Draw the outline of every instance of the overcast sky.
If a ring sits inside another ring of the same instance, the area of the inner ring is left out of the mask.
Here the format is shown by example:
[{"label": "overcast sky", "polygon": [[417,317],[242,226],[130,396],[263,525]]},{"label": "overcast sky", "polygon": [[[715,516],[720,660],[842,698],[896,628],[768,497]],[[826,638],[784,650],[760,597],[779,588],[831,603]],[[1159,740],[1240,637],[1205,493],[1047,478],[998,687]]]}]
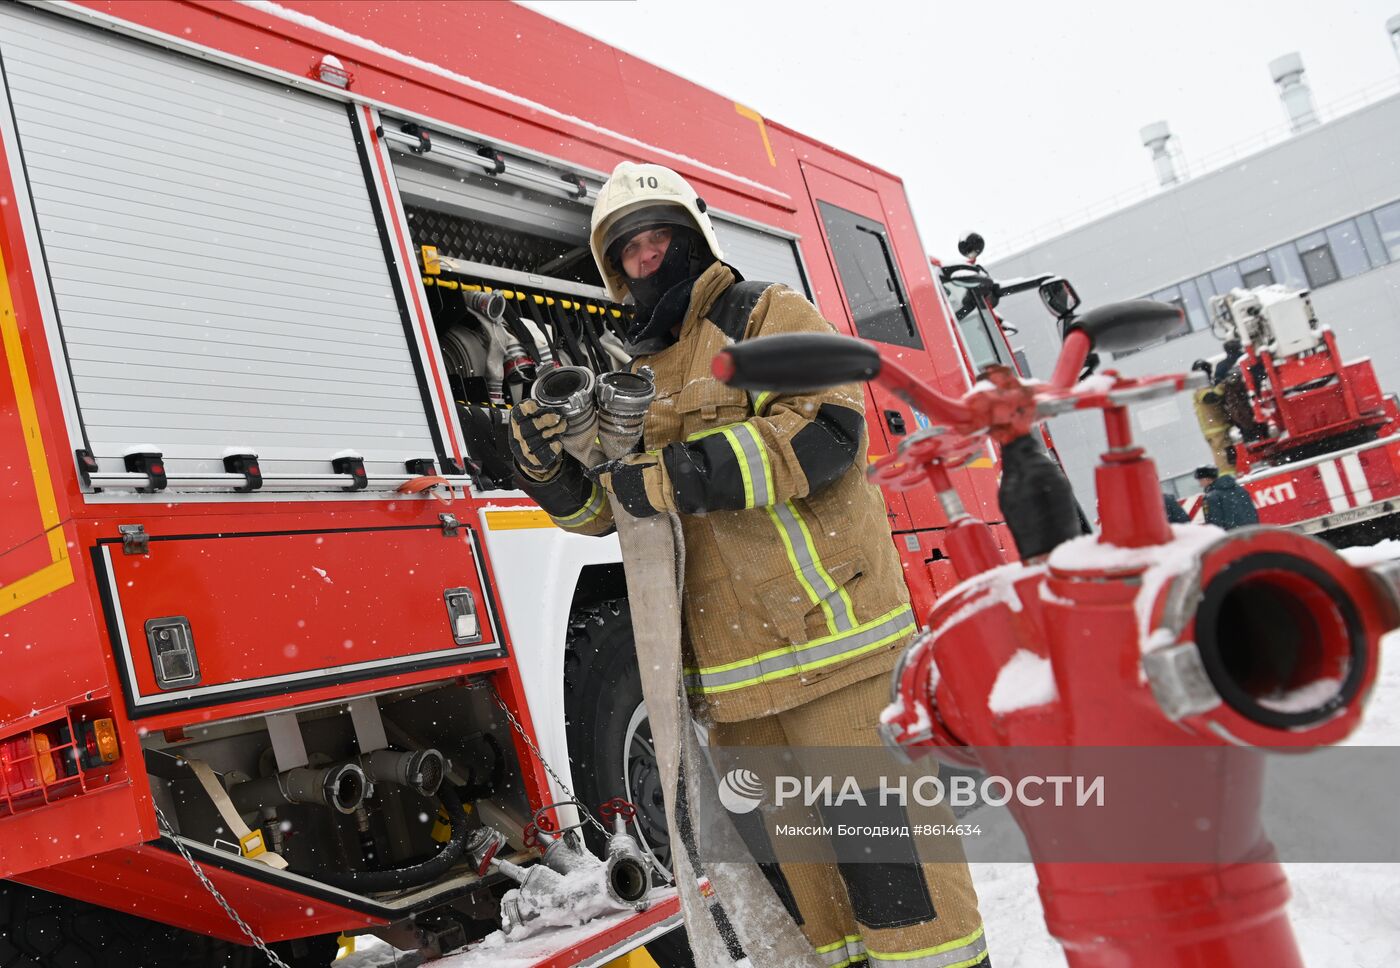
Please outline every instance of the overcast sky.
[{"label": "overcast sky", "polygon": [[1284,126],[1284,113],[1266,65],[1291,50],[1302,54],[1316,102],[1321,108],[1379,84],[1400,91],[1400,65],[1385,33],[1385,20],[1400,12],[1400,0],[1319,0],[1123,2],[984,2],[842,0],[829,4],[776,0],[528,0],[527,6],[752,107],[766,116],[890,170],[905,180],[925,245],[933,255],[953,256],[957,236],[973,227],[988,237],[988,260],[1006,254],[1012,240],[1122,193],[1156,185],[1149,154],[1140,144],[1139,128],[1157,120],[1168,120],[1189,164]]}]

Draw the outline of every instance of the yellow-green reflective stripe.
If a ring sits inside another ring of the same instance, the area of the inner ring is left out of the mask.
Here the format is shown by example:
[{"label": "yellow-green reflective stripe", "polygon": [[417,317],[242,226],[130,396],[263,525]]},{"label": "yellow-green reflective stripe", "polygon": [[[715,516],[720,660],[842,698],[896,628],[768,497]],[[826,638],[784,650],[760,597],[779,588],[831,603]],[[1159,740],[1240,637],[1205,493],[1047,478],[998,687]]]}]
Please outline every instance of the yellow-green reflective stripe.
[{"label": "yellow-green reflective stripe", "polygon": [[824,567],[817,553],[805,520],[789,502],[790,507],[801,531],[805,541],[810,549],[815,569],[830,588],[835,590],[841,601],[844,612],[844,622],[839,616],[837,620],[838,628],[850,628],[856,624],[853,604],[844,588],[833,580]]},{"label": "yellow-green reflective stripe", "polygon": [[761,415],[764,407],[775,394],[773,391],[765,391],[758,394],[753,398],[752,407],[755,415]]},{"label": "yellow-green reflective stripe", "polygon": [[916,626],[910,605],[902,605],[880,617],[849,631],[823,637],[803,644],[770,651],[753,658],[711,667],[687,668],[685,674],[688,691],[693,693],[716,694],[788,677],[859,657],[889,644],[911,633]]},{"label": "yellow-green reflective stripe", "polygon": [[698,431],[690,435],[686,438],[687,442],[692,442],[712,435],[724,433],[734,427],[739,426],[739,424],[730,424]]},{"label": "yellow-green reflective stripe", "polygon": [[771,465],[761,437],[753,427],[745,421],[706,429],[687,436],[686,441],[692,442],[716,435],[724,435],[731,447],[739,464],[745,491],[745,508],[763,507],[773,503],[774,490]]},{"label": "yellow-green reflective stripe", "polygon": [[746,433],[752,436],[760,460],[764,483],[766,490],[766,496],[762,502],[765,506],[774,503],[776,496],[773,481],[772,467],[768,457],[767,450],[759,433],[751,424],[745,423],[743,427]]},{"label": "yellow-green reflective stripe", "polygon": [[983,928],[979,926],[975,931],[963,937],[932,947],[906,952],[878,952],[870,949],[866,952],[872,965],[896,964],[904,968],[966,968],[983,962],[988,956]]},{"label": "yellow-green reflective stripe", "polygon": [[808,571],[798,553],[800,547],[805,554],[805,547],[794,541],[794,534],[789,530],[790,516],[786,522],[781,512],[790,506],[785,504],[782,508],[769,507],[768,512],[779,534],[794,575],[812,603],[821,605],[826,616],[828,629],[834,633],[838,631],[835,625],[834,617],[822,594],[818,592],[811,582]]},{"label": "yellow-green reflective stripe", "polygon": [[749,462],[743,446],[740,442],[733,428],[726,428],[722,433],[730,445],[738,464],[743,485],[744,495],[744,502],[743,507],[747,509],[755,507],[754,483]]},{"label": "yellow-green reflective stripe", "polygon": [[589,497],[582,508],[570,515],[562,517],[550,516],[555,523],[563,528],[582,526],[596,519],[605,506],[605,501],[596,484],[593,484]]},{"label": "yellow-green reflective stripe", "polygon": [[826,968],[845,968],[852,964],[866,962],[865,950],[859,936],[848,936],[844,939],[825,945],[816,947],[815,951]]},{"label": "yellow-green reflective stripe", "polygon": [[[793,503],[789,501],[770,510],[770,515],[779,531],[795,574],[812,603],[820,606],[825,616],[828,630],[833,633],[849,630],[855,623],[854,611],[849,606],[849,599],[822,566],[809,530]],[[832,601],[839,598],[844,606],[839,614],[833,610]]]},{"label": "yellow-green reflective stripe", "polygon": [[[795,645],[787,645],[761,654],[757,656],[715,666],[693,667],[685,667],[684,672],[710,675],[749,666],[768,659],[821,645],[846,638],[848,633],[838,633]],[[903,613],[909,612],[912,619],[912,608],[908,605],[902,605],[852,631],[859,632],[863,629],[883,625],[893,620],[900,618]]]},{"label": "yellow-green reflective stripe", "polygon": [[772,504],[773,491],[771,470],[761,438],[747,423],[739,423],[723,429],[723,433],[731,448],[739,465],[744,489],[744,507],[748,509]]}]

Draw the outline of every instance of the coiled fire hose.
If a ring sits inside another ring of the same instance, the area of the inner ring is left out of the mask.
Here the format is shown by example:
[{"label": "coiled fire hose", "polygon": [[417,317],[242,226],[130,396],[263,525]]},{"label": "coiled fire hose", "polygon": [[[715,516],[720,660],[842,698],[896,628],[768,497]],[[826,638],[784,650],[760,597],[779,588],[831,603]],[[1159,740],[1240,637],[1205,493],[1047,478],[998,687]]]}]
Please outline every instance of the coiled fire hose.
[{"label": "coiled fire hose", "polygon": [[332,886],[362,894],[382,892],[413,887],[432,882],[445,874],[461,859],[466,847],[468,831],[461,801],[449,785],[445,784],[436,792],[437,799],[448,815],[451,832],[450,839],[434,856],[417,864],[388,870],[364,871],[298,870],[294,871]]}]

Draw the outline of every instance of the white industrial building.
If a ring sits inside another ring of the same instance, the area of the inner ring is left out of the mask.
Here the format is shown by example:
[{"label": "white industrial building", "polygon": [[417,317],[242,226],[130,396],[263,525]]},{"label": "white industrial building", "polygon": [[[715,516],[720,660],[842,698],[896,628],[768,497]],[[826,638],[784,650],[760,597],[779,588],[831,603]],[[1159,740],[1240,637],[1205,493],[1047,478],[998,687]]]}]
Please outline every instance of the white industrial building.
[{"label": "white industrial building", "polygon": [[[1156,167],[1161,188],[1145,199],[987,265],[998,281],[1053,271],[1076,285],[1086,309],[1111,301],[1146,297],[1180,304],[1188,324],[1166,342],[1102,363],[1129,375],[1185,371],[1193,361],[1220,353],[1220,342],[1210,331],[1206,307],[1209,297],[1234,287],[1281,283],[1310,289],[1319,320],[1331,325],[1346,358],[1371,357],[1383,388],[1400,392],[1400,81],[1334,117],[1314,106],[1299,56],[1291,53],[1270,63],[1291,127],[1285,140],[1214,170],[1187,178],[1165,122],[1150,125],[1140,133]],[[1165,489],[1183,496],[1196,490],[1191,471],[1211,458],[1199,433],[1189,393],[1135,407],[1133,427],[1156,460]],[[1056,418],[1050,428],[1080,499],[1093,506],[1093,467],[1105,441],[1097,413]],[[1054,323],[1032,294],[1006,298],[999,311],[1021,331],[1012,340],[1037,377],[1047,377],[1060,347]],[[1399,15],[1385,24],[1400,55]],[[989,239],[989,255],[996,255],[997,239]]]}]

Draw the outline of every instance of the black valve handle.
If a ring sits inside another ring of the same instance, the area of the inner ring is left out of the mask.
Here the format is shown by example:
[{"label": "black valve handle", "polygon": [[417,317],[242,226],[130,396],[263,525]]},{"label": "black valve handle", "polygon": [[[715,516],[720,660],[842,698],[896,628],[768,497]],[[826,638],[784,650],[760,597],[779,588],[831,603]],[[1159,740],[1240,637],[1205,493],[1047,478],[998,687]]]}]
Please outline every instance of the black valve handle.
[{"label": "black valve handle", "polygon": [[717,353],[712,364],[712,372],[721,382],[737,388],[792,393],[815,391],[847,383],[868,381],[876,377],[881,370],[881,359],[876,347],[860,340],[835,334],[797,333],[760,337],[729,347]]},{"label": "black valve handle", "polygon": [[1152,300],[1140,299],[1107,304],[1076,317],[1065,333],[1080,330],[1090,337],[1093,349],[1115,353],[1138,349],[1152,342],[1165,338],[1184,323],[1184,311],[1179,306]]}]

